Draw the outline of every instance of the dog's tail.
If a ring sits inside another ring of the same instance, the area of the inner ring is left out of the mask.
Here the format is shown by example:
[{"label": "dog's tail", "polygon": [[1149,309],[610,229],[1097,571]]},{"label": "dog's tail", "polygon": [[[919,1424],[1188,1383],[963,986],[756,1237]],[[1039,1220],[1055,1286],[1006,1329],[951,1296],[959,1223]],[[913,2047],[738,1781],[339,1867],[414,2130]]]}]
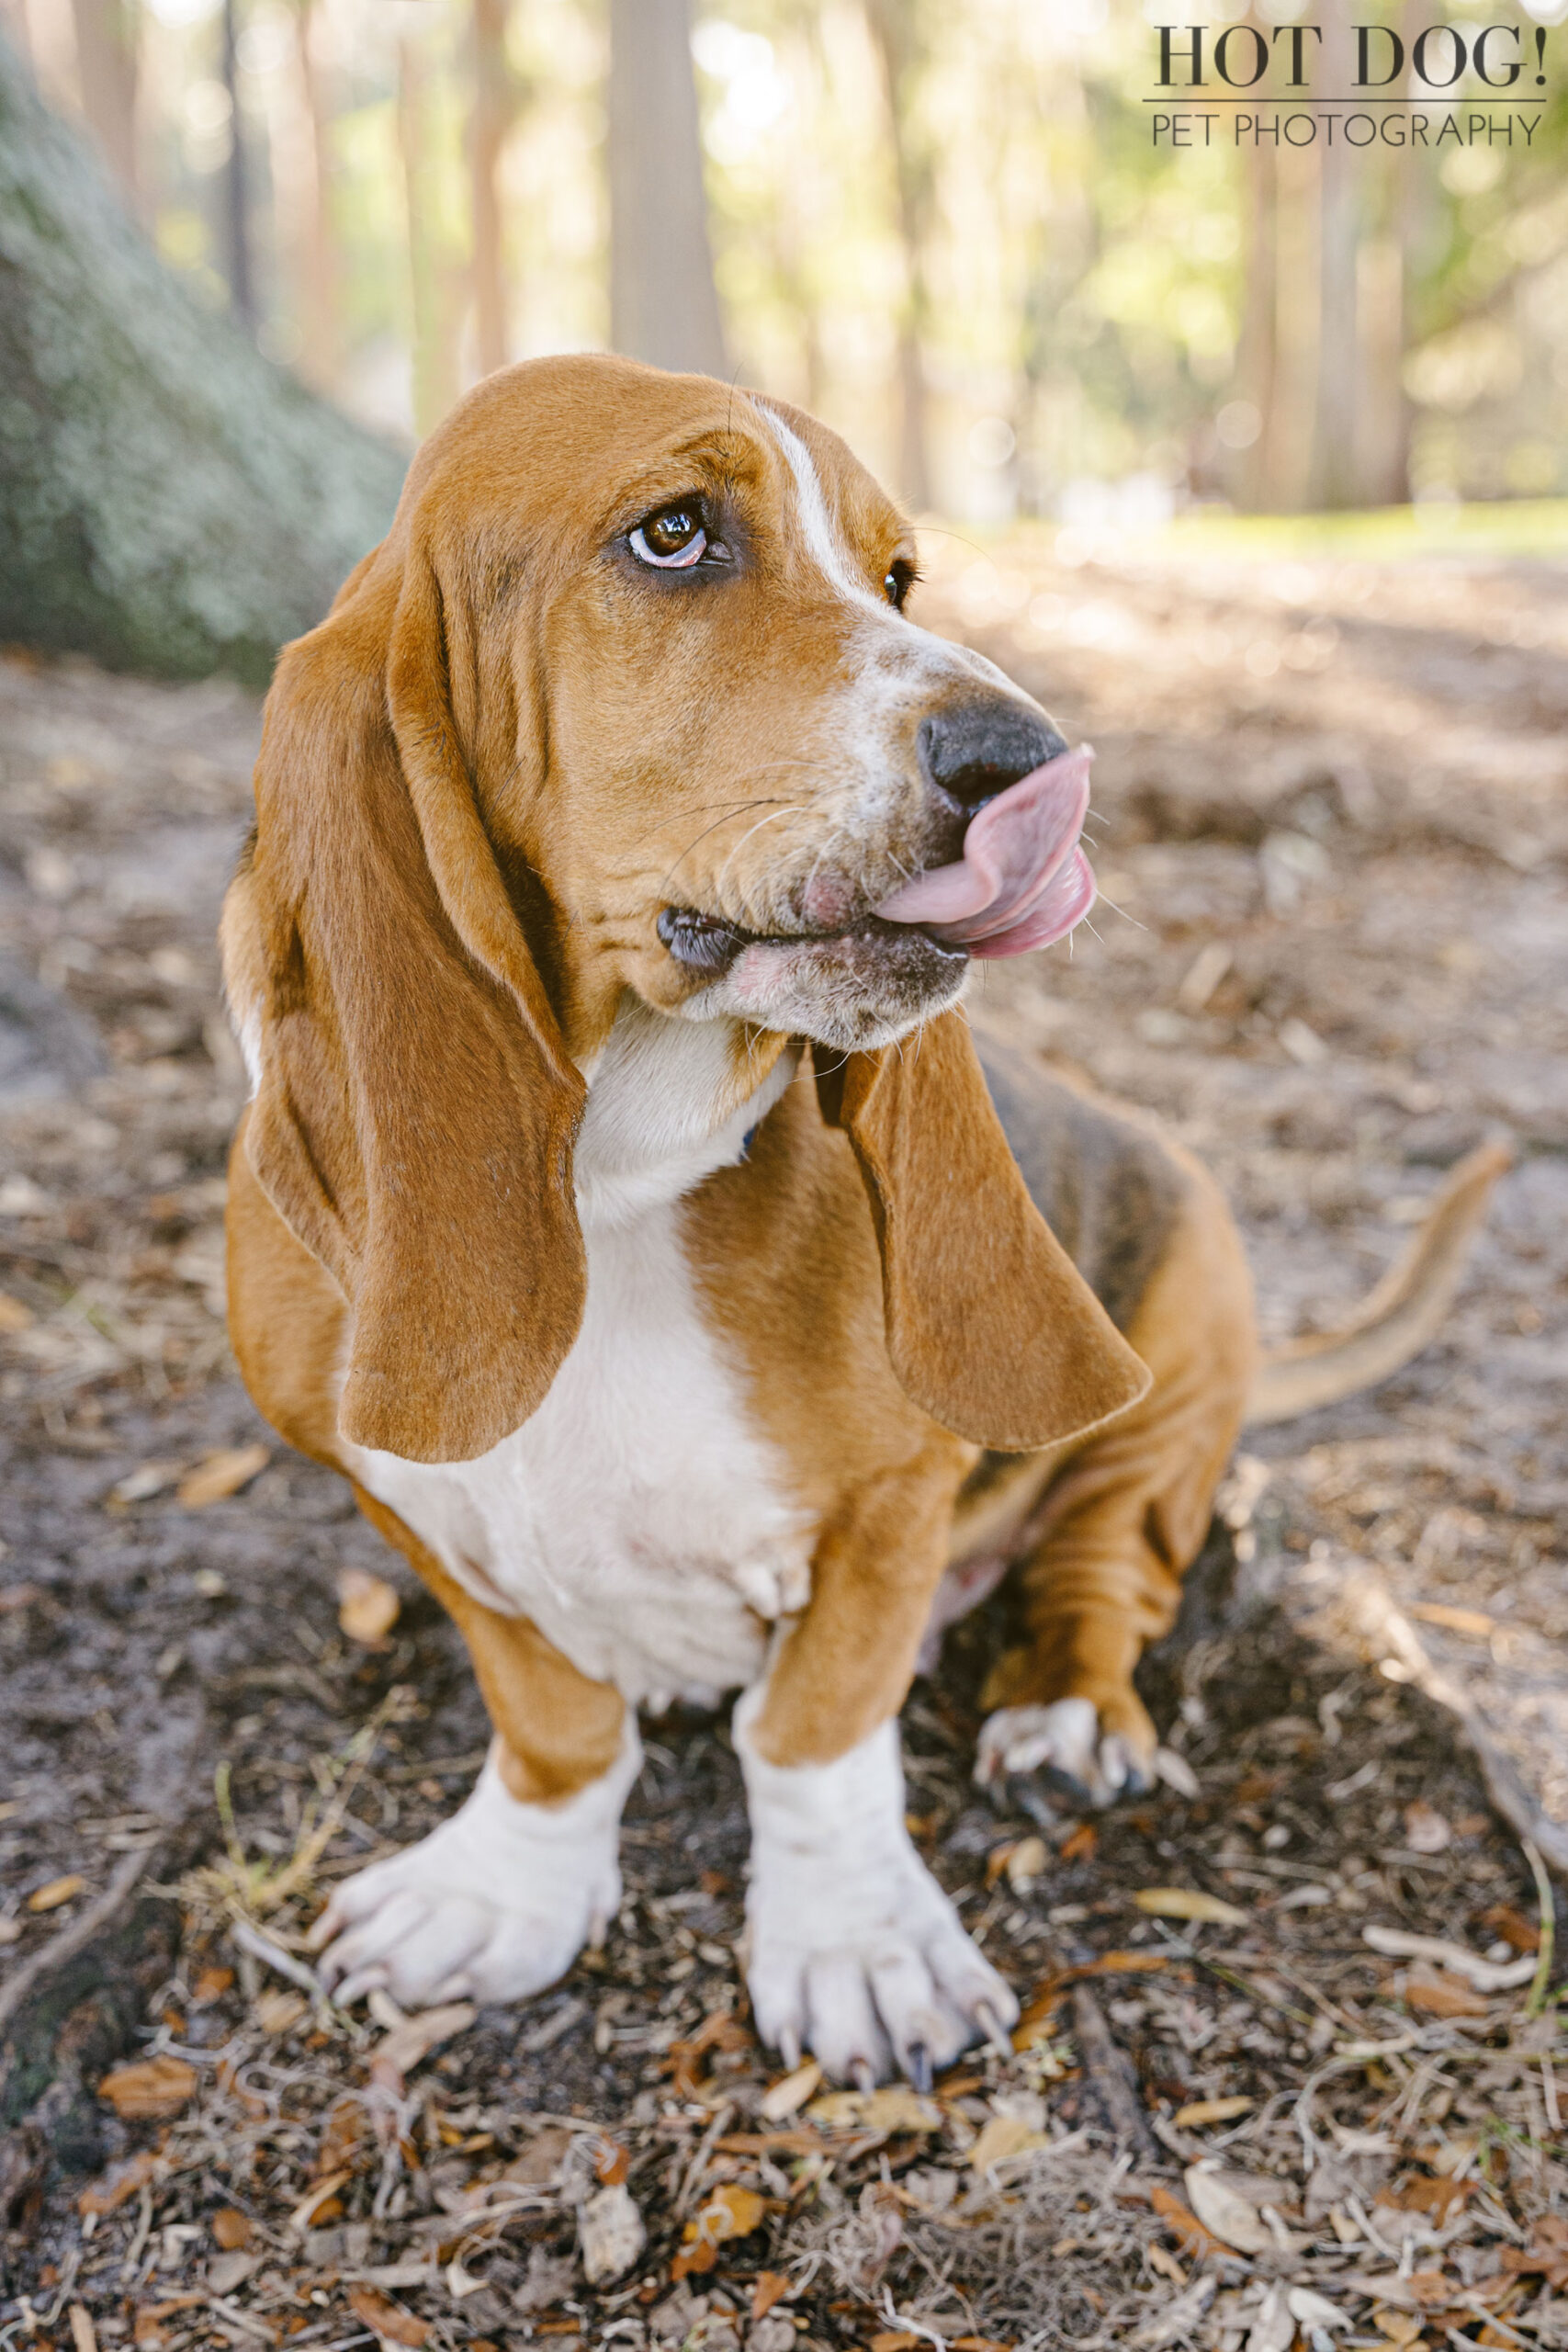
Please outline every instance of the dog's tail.
[{"label": "dog's tail", "polygon": [[1494,1141],[1473,1149],[1451,1170],[1407,1251],[1371,1293],[1350,1322],[1337,1331],[1300,1339],[1265,1355],[1249,1394],[1246,1420],[1250,1427],[1279,1422],[1352,1395],[1388,1377],[1427,1346],[1438,1331],[1455,1295],[1472,1241],[1495,1182],[1513,1163],[1509,1147]]}]

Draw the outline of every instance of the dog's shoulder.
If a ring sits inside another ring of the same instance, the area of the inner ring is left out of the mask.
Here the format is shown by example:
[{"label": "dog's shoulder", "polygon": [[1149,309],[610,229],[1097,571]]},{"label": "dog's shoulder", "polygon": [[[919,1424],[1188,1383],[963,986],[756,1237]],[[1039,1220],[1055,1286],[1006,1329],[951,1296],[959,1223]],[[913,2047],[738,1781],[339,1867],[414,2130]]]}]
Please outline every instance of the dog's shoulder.
[{"label": "dog's shoulder", "polygon": [[1117,1327],[1125,1333],[1151,1278],[1168,1247],[1190,1190],[1187,1173],[1151,1121],[1043,1068],[1032,1057],[977,1033],[976,1046],[987,1083],[1009,1143],[1036,1206]]}]

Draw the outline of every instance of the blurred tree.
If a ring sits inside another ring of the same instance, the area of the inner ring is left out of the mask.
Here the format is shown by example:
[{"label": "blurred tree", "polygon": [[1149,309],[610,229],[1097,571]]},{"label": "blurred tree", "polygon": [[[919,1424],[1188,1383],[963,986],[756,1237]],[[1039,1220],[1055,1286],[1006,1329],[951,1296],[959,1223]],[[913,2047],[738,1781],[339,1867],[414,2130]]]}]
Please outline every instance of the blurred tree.
[{"label": "blurred tree", "polygon": [[317,0],[294,0],[294,74],[287,158],[274,159],[275,200],[287,199],[292,213],[294,263],[299,292],[300,373],[318,389],[330,393],[337,389],[343,367],[342,273],[332,213],[333,129],[330,107],[316,59],[314,32],[319,17]]},{"label": "blurred tree", "polygon": [[611,343],[616,350],[661,367],[725,376],[728,373],[709,241],[695,87],[691,51],[689,0],[611,0],[608,127],[611,236]]},{"label": "blurred tree", "polygon": [[918,0],[865,0],[868,22],[883,69],[897,198],[898,232],[905,282],[897,316],[897,371],[900,402],[897,490],[916,514],[931,505],[924,345],[929,306],[925,251],[932,205],[931,162],[914,123],[914,98],[921,64]]},{"label": "blurred tree", "polygon": [[253,331],[258,318],[252,264],[249,184],[238,68],[238,0],[222,0],[220,56],[222,79],[230,102],[230,142],[223,175],[225,272],[235,316]]},{"label": "blurred tree", "polygon": [[221,668],[262,684],[279,643],[318,619],[348,569],[385,531],[396,502],[404,459],[274,369],[228,322],[207,311],[161,263],[126,214],[85,141],[42,106],[26,66],[0,34],[0,639],[87,653],[106,663],[168,675],[198,675]]},{"label": "blurred tree", "polygon": [[511,0],[472,0],[473,85],[468,154],[471,191],[473,268],[477,363],[481,375],[491,372],[507,363],[509,347],[500,167],[505,142],[517,111],[518,96],[507,53],[507,29]]},{"label": "blurred tree", "polygon": [[102,150],[129,198],[135,199],[139,185],[136,130],[139,17],[138,0],[72,0],[82,107]]},{"label": "blurred tree", "polygon": [[[1359,503],[1357,419],[1363,388],[1359,365],[1358,262],[1367,176],[1362,153],[1340,137],[1326,146],[1321,156],[1318,177],[1318,300],[1312,453],[1306,503],[1317,509],[1348,508]],[[1350,53],[1349,12],[1346,0],[1321,0],[1316,15],[1322,26],[1325,53],[1335,58]]]},{"label": "blurred tree", "polygon": [[423,436],[446,413],[459,392],[457,275],[448,245],[443,198],[443,159],[437,141],[435,118],[437,103],[420,26],[410,23],[399,34],[397,131],[402,165],[413,332],[412,380],[414,424]]}]

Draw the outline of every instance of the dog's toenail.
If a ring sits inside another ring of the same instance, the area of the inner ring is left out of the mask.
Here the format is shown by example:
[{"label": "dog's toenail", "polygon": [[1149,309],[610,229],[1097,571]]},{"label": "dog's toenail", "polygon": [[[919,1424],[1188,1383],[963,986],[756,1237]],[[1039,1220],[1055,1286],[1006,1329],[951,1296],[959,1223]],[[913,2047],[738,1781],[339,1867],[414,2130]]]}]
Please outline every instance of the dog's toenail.
[{"label": "dog's toenail", "polygon": [[914,2089],[922,2096],[929,2096],[932,2090],[933,2074],[931,2052],[925,2043],[918,2041],[909,2045],[905,2056],[905,2069]]},{"label": "dog's toenail", "polygon": [[1010,2034],[1003,2024],[998,2012],[990,2001],[981,2000],[975,2004],[974,2015],[987,2041],[999,2055],[1009,2056],[1012,2055],[1012,2042]]},{"label": "dog's toenail", "polygon": [[875,2069],[866,2058],[857,2056],[850,2061],[847,2071],[850,2080],[857,2090],[867,2095],[874,2089],[876,2078]]}]

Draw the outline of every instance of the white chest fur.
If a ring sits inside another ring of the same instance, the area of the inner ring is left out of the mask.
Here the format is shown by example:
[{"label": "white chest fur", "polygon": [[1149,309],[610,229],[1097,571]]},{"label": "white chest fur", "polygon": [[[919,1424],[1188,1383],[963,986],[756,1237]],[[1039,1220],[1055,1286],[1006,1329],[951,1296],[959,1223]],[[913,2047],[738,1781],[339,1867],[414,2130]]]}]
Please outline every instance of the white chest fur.
[{"label": "white chest fur", "polygon": [[[747,1414],[741,1380],[701,1311],[680,1240],[678,1194],[710,1169],[739,1158],[744,1134],[787,1083],[791,1067],[782,1062],[761,1089],[713,1129],[713,1032],[661,1021],[671,1050],[651,1052],[646,1033],[629,1051],[617,1032],[595,1073],[579,1159],[579,1192],[588,1253],[588,1295],[582,1329],[539,1411],[490,1453],[464,1464],[431,1465],[354,1448],[355,1475],[409,1524],[478,1599],[527,1617],[588,1676],[614,1682],[635,1703],[681,1695],[708,1699],[760,1672],[772,1620],[806,1605],[812,1532],[787,1495],[780,1464]],[[691,1082],[693,1125],[706,1112],[709,1134],[671,1133],[682,1079]],[[645,1125],[626,1098],[628,1087],[655,1092],[658,1111]],[[632,1139],[648,1135],[646,1157]]]}]

